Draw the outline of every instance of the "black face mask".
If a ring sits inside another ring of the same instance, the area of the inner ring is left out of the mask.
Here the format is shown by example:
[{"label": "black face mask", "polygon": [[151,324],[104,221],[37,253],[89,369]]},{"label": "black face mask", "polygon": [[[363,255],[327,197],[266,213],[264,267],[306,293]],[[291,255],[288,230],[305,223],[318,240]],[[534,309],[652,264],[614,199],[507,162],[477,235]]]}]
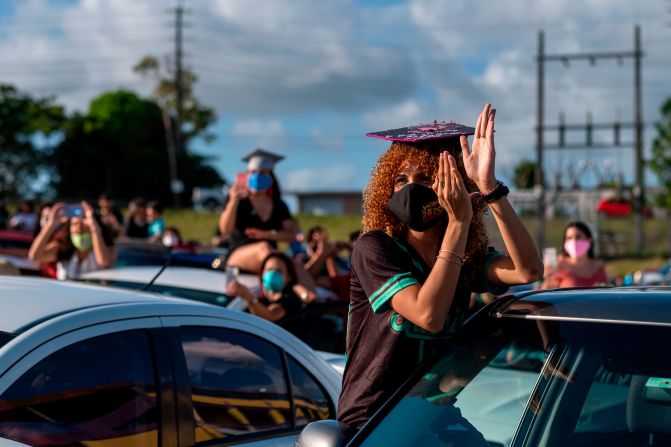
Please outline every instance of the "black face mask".
[{"label": "black face mask", "polygon": [[434,226],[446,215],[446,211],[440,205],[436,194],[431,188],[415,183],[411,183],[394,193],[388,202],[389,210],[411,229],[417,231],[425,231]]}]

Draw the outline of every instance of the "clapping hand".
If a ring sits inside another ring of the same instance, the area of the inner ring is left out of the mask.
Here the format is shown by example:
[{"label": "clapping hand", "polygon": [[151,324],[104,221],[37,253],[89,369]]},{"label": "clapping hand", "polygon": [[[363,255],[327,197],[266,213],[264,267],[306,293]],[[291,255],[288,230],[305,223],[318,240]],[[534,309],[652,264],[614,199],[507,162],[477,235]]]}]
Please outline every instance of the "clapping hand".
[{"label": "clapping hand", "polygon": [[467,136],[461,136],[460,140],[465,171],[469,178],[474,181],[482,193],[490,191],[496,186],[495,163],[494,126],[496,109],[491,109],[491,104],[487,103],[478,118],[475,130],[472,147],[469,148]]},{"label": "clapping hand", "polygon": [[473,214],[471,201],[460,173],[457,168],[457,163],[453,156],[445,152],[441,152],[439,162],[438,173],[431,188],[437,193],[439,203],[447,212],[449,221],[464,222],[470,222]]}]

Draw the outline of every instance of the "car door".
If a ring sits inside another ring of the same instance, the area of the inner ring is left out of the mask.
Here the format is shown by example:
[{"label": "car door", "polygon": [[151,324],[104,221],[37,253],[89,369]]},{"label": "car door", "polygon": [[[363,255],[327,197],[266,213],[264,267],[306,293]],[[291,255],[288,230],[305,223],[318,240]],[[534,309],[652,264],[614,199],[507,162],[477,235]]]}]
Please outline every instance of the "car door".
[{"label": "car door", "polygon": [[187,403],[180,406],[180,442],[184,445],[217,445],[240,444],[254,446],[293,446],[301,427],[312,421],[335,417],[335,398],[317,378],[318,373],[307,366],[296,352],[288,353],[259,328],[231,320],[192,317],[188,318],[164,317],[163,321],[169,331],[175,359],[178,386]]},{"label": "car door", "polygon": [[174,405],[170,397],[173,393],[169,357],[161,353],[162,330],[159,318],[140,318],[94,325],[58,336],[28,352],[0,378],[0,436],[33,446],[80,445],[148,447],[161,445],[166,447],[175,445]]}]

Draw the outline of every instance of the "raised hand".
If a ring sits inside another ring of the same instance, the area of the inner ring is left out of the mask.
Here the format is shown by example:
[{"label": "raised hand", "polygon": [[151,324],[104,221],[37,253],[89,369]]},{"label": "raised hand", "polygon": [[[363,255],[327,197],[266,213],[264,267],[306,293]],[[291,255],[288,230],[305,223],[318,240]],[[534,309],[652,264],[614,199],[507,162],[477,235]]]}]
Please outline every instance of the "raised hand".
[{"label": "raised hand", "polygon": [[447,211],[449,221],[466,222],[470,222],[473,214],[470,197],[467,191],[461,175],[457,169],[457,163],[453,156],[443,151],[440,155],[438,173],[432,186],[438,197],[439,204]]},{"label": "raised hand", "polygon": [[44,227],[54,228],[58,225],[66,223],[69,219],[64,211],[65,205],[63,202],[59,202],[50,207]]},{"label": "raised hand", "polygon": [[460,137],[464,167],[469,178],[475,182],[481,192],[488,192],[496,186],[495,165],[494,125],[496,109],[491,109],[491,104],[487,103],[478,118],[473,139],[473,143],[471,148],[469,148],[467,136]]},{"label": "raised hand", "polygon": [[92,231],[96,225],[94,217],[94,211],[92,207],[85,201],[80,202],[84,215],[83,219],[83,223]]}]

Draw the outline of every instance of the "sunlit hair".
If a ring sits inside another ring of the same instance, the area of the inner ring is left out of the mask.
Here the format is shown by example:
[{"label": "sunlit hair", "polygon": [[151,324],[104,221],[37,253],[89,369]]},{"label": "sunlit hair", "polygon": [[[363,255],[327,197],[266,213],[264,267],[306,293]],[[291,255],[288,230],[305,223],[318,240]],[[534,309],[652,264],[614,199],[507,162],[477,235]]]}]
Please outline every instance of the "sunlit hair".
[{"label": "sunlit hair", "polygon": [[[415,168],[424,172],[431,178],[437,175],[440,152],[446,150],[454,156],[457,162],[458,169],[469,193],[478,191],[477,185],[467,177],[460,152],[461,148],[458,139],[453,139],[414,143],[393,142],[391,146],[379,159],[371,174],[371,179],[364,192],[363,203],[363,232],[378,230],[383,231],[392,236],[405,239],[408,229],[389,209],[387,204],[394,192],[394,185],[398,174],[412,163]],[[472,200],[473,208],[473,217],[470,226],[465,255],[466,282],[469,284],[480,279],[468,274],[475,267],[479,266],[488,249],[488,239],[483,219],[483,215],[486,205],[481,199]]]}]

